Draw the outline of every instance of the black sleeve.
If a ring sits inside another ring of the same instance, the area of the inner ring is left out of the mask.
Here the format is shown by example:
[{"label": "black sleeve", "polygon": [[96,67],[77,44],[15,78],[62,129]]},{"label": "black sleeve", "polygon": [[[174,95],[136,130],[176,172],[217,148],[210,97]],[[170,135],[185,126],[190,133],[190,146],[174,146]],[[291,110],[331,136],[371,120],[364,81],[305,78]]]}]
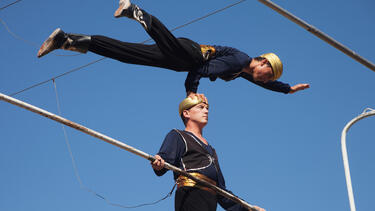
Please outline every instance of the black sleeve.
[{"label": "black sleeve", "polygon": [[196,71],[190,71],[187,76],[186,80],[185,81],[185,88],[187,93],[190,92],[198,93],[197,92],[199,84],[199,79],[200,81],[201,75]]},{"label": "black sleeve", "polygon": [[270,81],[266,83],[254,81],[253,77],[250,74],[242,72],[240,75],[242,77],[249,81],[262,87],[273,91],[280,92],[287,94],[289,93],[291,89],[290,90],[290,85],[276,80],[277,81]]},{"label": "black sleeve", "polygon": [[[183,155],[185,151],[185,147],[184,143],[181,139],[180,135],[174,130],[171,130],[166,136],[161,147],[160,148],[159,152],[157,154],[161,157],[168,163],[173,165],[179,167],[181,158]],[[165,174],[168,170],[169,169],[164,168],[158,171],[154,169],[153,169],[156,175],[161,176]]]}]

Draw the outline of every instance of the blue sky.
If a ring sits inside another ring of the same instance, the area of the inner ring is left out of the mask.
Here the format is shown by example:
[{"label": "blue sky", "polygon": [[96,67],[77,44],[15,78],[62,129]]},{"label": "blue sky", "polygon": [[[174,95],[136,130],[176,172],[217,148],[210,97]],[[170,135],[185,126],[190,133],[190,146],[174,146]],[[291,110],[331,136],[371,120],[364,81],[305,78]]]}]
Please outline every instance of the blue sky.
[{"label": "blue sky", "polygon": [[[289,84],[310,83],[310,89],[291,95],[270,92],[240,78],[231,82],[202,80],[198,91],[207,95],[210,105],[209,123],[205,129],[204,136],[216,148],[228,188],[247,201],[270,210],[349,210],[340,145],[341,132],[345,124],[368,107],[375,108],[374,85],[375,73],[257,1],[248,0],[234,7],[174,32],[176,36],[188,37],[200,43],[235,47],[253,56],[269,52],[277,52],[284,64],[284,73],[280,80]],[[184,128],[178,116],[178,104],[185,96],[183,83],[187,74],[157,68],[125,64],[111,59],[104,60],[58,79],[56,83],[63,116],[148,153],[156,154],[166,134],[173,128]],[[0,27],[0,93],[10,94],[101,58],[93,53],[81,55],[65,51],[57,51],[40,59],[36,57],[39,46],[55,28],[60,27],[67,32],[87,34],[99,34],[130,42],[141,42],[149,38],[140,25],[133,20],[112,18],[119,2],[115,1],[71,1],[24,0],[0,11],[0,18],[19,39],[12,36],[2,23]],[[114,207],[81,188],[75,176],[61,125],[50,120],[4,102],[0,102],[0,169],[0,210],[99,210],[116,211],[124,208]],[[154,175],[148,161],[67,127],[67,134],[83,184],[114,203],[130,206],[157,200],[169,192],[173,184],[171,172],[160,178]],[[275,1],[274,2],[326,33],[370,61],[375,62],[374,2],[369,0],[297,1]],[[350,129],[347,139],[354,194],[358,210],[373,210],[375,165],[374,118],[370,117],[359,122]],[[171,29],[236,1],[133,1],[157,17]],[[13,96],[54,113],[58,113],[53,83],[50,82]],[[140,208],[135,210],[173,210],[173,197],[153,206]],[[14,1],[2,0],[0,8]]]}]

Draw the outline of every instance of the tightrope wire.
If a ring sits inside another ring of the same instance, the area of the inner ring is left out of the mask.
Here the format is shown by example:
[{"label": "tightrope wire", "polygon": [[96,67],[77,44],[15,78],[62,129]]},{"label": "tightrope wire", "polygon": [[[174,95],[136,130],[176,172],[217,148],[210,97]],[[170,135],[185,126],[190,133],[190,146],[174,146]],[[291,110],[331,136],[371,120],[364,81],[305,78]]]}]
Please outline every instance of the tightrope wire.
[{"label": "tightrope wire", "polygon": [[64,76],[73,72],[77,71],[100,61],[104,60],[105,58],[106,57],[102,57],[101,59],[96,60],[89,63],[73,69],[68,71],[64,73],[47,80],[43,81],[26,88],[12,94],[9,96],[13,96],[28,90],[36,87],[46,83],[50,81],[52,81],[56,79]]}]

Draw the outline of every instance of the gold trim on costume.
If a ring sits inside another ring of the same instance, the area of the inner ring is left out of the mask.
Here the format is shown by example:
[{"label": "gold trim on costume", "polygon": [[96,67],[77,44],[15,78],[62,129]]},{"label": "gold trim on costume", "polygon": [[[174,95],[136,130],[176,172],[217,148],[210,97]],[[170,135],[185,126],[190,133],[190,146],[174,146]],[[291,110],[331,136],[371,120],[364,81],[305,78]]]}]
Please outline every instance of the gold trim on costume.
[{"label": "gold trim on costume", "polygon": [[214,57],[216,53],[216,49],[212,46],[208,45],[200,45],[201,50],[203,58],[207,61],[208,60]]},{"label": "gold trim on costume", "polygon": [[[185,176],[181,175],[177,178],[176,182],[178,187],[178,188],[186,186],[187,187],[193,187],[201,189],[209,192],[215,195],[216,195],[216,192],[213,190],[211,188],[199,185],[193,180]],[[213,180],[204,175],[199,173],[194,172],[192,173],[188,173],[191,175],[207,182],[211,184],[216,186],[216,182]]]}]

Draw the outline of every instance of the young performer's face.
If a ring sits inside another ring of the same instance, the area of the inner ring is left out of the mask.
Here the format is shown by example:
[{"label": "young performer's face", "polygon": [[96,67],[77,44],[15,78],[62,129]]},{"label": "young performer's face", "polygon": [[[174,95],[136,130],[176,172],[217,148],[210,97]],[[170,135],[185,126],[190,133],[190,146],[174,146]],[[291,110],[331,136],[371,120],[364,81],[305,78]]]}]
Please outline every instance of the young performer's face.
[{"label": "young performer's face", "polygon": [[197,123],[200,124],[206,125],[208,122],[208,110],[209,106],[208,105],[204,103],[200,103],[187,110],[184,111],[184,114],[186,118],[189,118],[189,120]]},{"label": "young performer's face", "polygon": [[265,83],[272,80],[273,76],[273,72],[271,67],[267,64],[267,60],[265,59],[263,60],[257,64],[253,70],[252,75],[254,80],[257,81]]}]

